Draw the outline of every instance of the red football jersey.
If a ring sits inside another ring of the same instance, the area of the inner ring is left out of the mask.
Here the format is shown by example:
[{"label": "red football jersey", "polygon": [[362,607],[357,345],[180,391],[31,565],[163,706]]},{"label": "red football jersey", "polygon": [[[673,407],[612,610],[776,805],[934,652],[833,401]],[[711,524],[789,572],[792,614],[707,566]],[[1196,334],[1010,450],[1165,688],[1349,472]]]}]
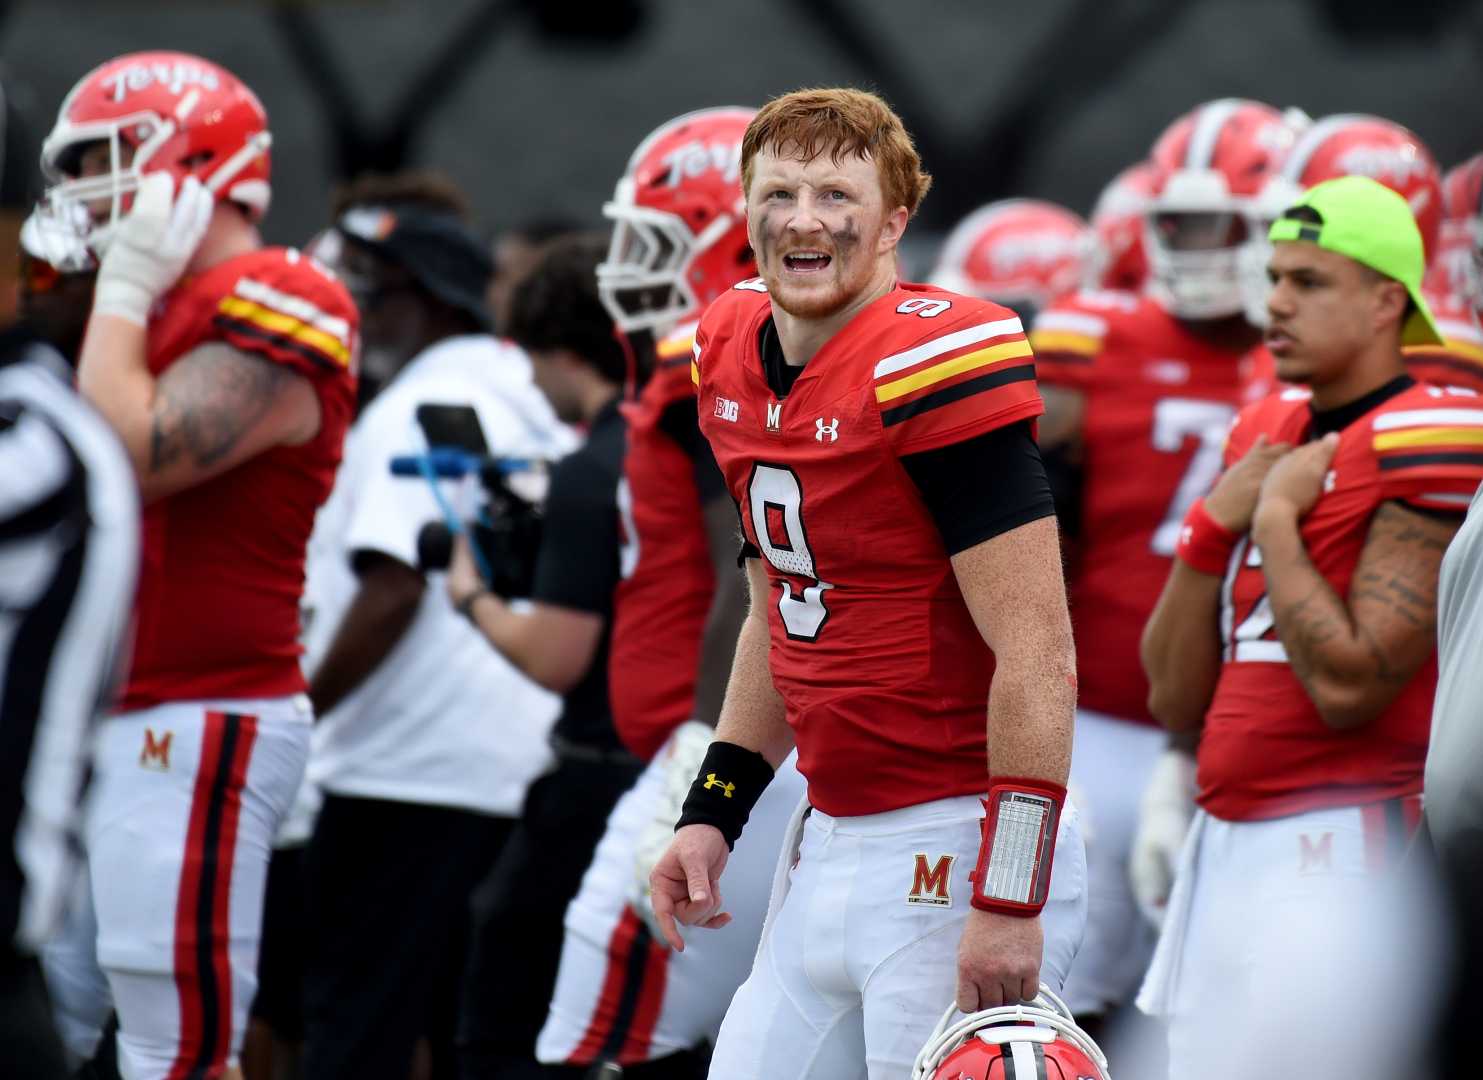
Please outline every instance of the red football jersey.
[{"label": "red football jersey", "polygon": [[[1359,731],[1335,732],[1326,726],[1292,670],[1276,630],[1258,550],[1244,537],[1233,553],[1223,589],[1220,623],[1224,661],[1198,752],[1199,803],[1212,815],[1227,820],[1259,820],[1331,806],[1359,805],[1420,792],[1437,672],[1434,654],[1383,714]],[[1417,384],[1389,399],[1344,429],[1322,497],[1301,523],[1301,536],[1312,563],[1342,598],[1347,596],[1374,512],[1387,499],[1423,509],[1464,512],[1483,474],[1483,408],[1472,393]],[[1244,409],[1232,431],[1224,460],[1234,462],[1264,433],[1271,442],[1302,443],[1308,436],[1311,417],[1306,390],[1290,389]]]},{"label": "red football jersey", "polygon": [[[1408,372],[1417,380],[1439,386],[1461,387],[1483,394],[1483,325],[1479,324],[1477,314],[1468,307],[1449,302],[1443,297],[1429,296],[1428,300],[1444,341],[1441,345],[1416,345],[1403,348]],[[1283,385],[1277,378],[1275,358],[1264,345],[1252,351],[1243,378],[1243,401],[1248,403],[1258,401],[1275,392]]]},{"label": "red football jersey", "polygon": [[761,552],[777,601],[769,607],[771,678],[785,701],[812,804],[832,815],[869,814],[986,789],[986,706],[994,661],[967,609],[937,527],[899,458],[970,438],[1042,413],[1030,349],[1017,318],[1006,308],[925,286],[903,284],[862,310],[815,355],[784,399],[774,397],[764,374],[757,337],[772,313],[764,285],[754,278],[717,300],[702,319],[695,348],[700,423],[741,512],[744,535]]},{"label": "red football jersey", "polygon": [[676,402],[694,397],[690,376],[694,326],[658,342],[656,369],[637,401],[625,407],[628,443],[618,503],[623,517],[622,578],[616,592],[609,664],[609,692],[615,725],[620,738],[633,753],[647,760],[677,726],[692,718],[698,666],[705,625],[716,586],[691,457],[659,425],[664,412]]},{"label": "red football jersey", "polygon": [[305,689],[299,666],[298,620],[306,543],[318,508],[330,491],[354,405],[358,315],[347,291],[328,271],[291,249],[267,248],[223,262],[176,286],[157,307],[148,329],[148,366],[157,377],[179,358],[207,342],[218,342],[289,367],[310,379],[318,394],[322,419],[318,434],[305,445],[275,447],[214,478],[148,504],[143,511],[142,564],[136,608],[136,636],[132,666],[120,707],[128,711],[169,700],[282,696]]},{"label": "red football jersey", "polygon": [[1179,528],[1192,501],[1207,492],[1220,472],[1221,448],[1236,412],[1240,383],[1240,356],[1195,336],[1150,298],[1126,292],[1083,292],[1049,307],[1037,320],[1031,336],[1041,381],[1079,391],[1083,395],[1081,528],[1071,572],[1071,610],[1076,639],[1080,706],[1112,716],[1155,723],[1147,711],[1148,684],[1138,654],[1140,635],[1166,580]]}]

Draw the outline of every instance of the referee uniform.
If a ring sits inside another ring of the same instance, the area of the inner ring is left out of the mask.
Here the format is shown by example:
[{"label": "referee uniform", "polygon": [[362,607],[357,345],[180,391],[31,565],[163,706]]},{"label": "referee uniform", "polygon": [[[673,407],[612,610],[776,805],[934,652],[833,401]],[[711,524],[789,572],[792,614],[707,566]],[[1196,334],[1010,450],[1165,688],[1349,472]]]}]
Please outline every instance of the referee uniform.
[{"label": "referee uniform", "polygon": [[121,644],[132,605],[138,560],[139,518],[136,481],[114,433],[71,389],[72,373],[60,355],[19,326],[0,336],[0,561],[0,816],[10,838],[0,866],[0,1054],[8,1077],[64,1077],[67,1073],[47,1009],[35,953],[55,930],[78,874],[79,803],[89,774],[95,726],[122,670]]}]

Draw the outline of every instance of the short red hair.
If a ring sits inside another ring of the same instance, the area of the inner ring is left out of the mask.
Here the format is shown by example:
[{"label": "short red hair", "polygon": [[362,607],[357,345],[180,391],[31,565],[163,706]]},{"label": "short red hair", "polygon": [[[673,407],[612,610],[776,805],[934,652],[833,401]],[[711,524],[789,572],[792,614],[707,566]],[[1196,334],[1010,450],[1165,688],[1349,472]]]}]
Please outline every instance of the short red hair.
[{"label": "short red hair", "polygon": [[913,215],[932,183],[900,118],[881,97],[869,92],[851,88],[800,89],[773,99],[761,108],[746,129],[741,148],[741,174],[744,193],[750,188],[754,158],[760,151],[801,156],[806,162],[826,153],[835,161],[847,153],[876,163],[887,210],[903,205]]}]

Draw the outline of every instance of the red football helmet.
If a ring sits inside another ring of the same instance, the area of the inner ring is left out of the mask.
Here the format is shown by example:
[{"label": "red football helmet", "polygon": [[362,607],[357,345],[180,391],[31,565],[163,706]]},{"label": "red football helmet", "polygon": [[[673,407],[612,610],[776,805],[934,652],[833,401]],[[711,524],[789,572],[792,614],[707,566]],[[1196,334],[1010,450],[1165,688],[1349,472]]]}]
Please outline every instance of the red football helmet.
[{"label": "red football helmet", "polygon": [[1406,198],[1416,217],[1429,260],[1438,250],[1442,208],[1440,171],[1433,156],[1416,135],[1400,125],[1386,119],[1362,114],[1336,114],[1316,121],[1299,135],[1291,150],[1251,205],[1249,216],[1251,239],[1241,256],[1243,297],[1248,319],[1256,326],[1266,325],[1266,300],[1269,290],[1266,269],[1272,250],[1265,236],[1273,220],[1296,201],[1303,191],[1321,182],[1347,175],[1365,175],[1391,188]]},{"label": "red football helmet", "polygon": [[[229,71],[205,59],[179,52],[142,52],[111,59],[82,78],[64,98],[55,125],[42,146],[42,167],[49,183],[47,198],[57,216],[65,220],[76,215],[59,204],[88,206],[94,224],[88,239],[96,246],[102,243],[126,207],[125,196],[137,188],[141,176],[164,170],[179,180],[194,174],[220,200],[240,204],[255,221],[265,213],[270,199],[270,135],[265,111],[256,96]],[[109,147],[110,171],[86,177],[80,175],[82,151],[99,142]],[[101,204],[110,205],[107,221],[99,221]]]},{"label": "red football helmet", "polygon": [[1155,168],[1154,195],[1144,230],[1154,295],[1175,316],[1195,320],[1222,318],[1243,311],[1237,255],[1248,236],[1247,208],[1292,146],[1298,127],[1307,118],[1295,112],[1285,116],[1269,105],[1243,99],[1223,99],[1201,105],[1176,121],[1156,142],[1149,157]]},{"label": "red football helmet", "polygon": [[1121,171],[1100,193],[1090,218],[1089,249],[1084,261],[1085,275],[1083,283],[1086,288],[1140,292],[1147,278],[1148,266],[1143,240],[1145,218],[1152,204],[1157,172],[1150,162],[1140,162]]},{"label": "red football helmet", "polygon": [[1444,216],[1440,249],[1436,261],[1444,278],[1447,290],[1464,297],[1477,310],[1483,313],[1483,152],[1448,170],[1442,185]]},{"label": "red football helmet", "polygon": [[914,1063],[911,1080],[1111,1080],[1106,1059],[1097,1044],[1077,1026],[1071,1012],[1060,999],[1043,985],[1032,1003],[995,1008],[963,1016],[950,1006]]},{"label": "red football helmet", "polygon": [[756,273],[747,236],[744,199],[740,185],[740,144],[754,111],[741,107],[701,109],[668,121],[646,137],[636,149],[603,214],[615,222],[609,254],[597,271],[601,299],[620,330],[627,333],[646,328],[659,335],[683,320],[697,317],[708,303],[737,282]]},{"label": "red football helmet", "polygon": [[1052,203],[1033,199],[1008,199],[985,205],[964,218],[949,235],[930,281],[939,287],[1017,308],[1039,310],[1061,295],[1075,290],[1082,280],[1082,261],[1088,247],[1086,223],[1074,212]]}]

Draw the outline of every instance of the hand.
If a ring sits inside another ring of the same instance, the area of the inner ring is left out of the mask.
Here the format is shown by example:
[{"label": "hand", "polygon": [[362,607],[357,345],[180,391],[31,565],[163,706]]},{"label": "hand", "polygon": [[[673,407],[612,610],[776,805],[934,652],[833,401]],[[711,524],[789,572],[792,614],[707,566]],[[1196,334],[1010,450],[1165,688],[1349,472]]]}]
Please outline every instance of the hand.
[{"label": "hand", "polygon": [[1216,522],[1233,533],[1240,534],[1249,531],[1263,481],[1279,460],[1292,449],[1289,443],[1268,444],[1264,433],[1258,436],[1252,447],[1224,472],[1204,501],[1205,509]]},{"label": "hand", "polygon": [[958,951],[956,1005],[961,1012],[968,1013],[1033,999],[1038,992],[1040,967],[1043,953],[1043,932],[1040,917],[1024,918],[975,908],[970,910]]},{"label": "hand", "polygon": [[172,175],[159,171],[142,177],[130,210],[118,224],[103,255],[97,277],[93,314],[117,316],[143,328],[147,324],[149,312],[155,301],[175,284],[193,257],[211,221],[215,198],[195,177],[184,178],[177,193]]},{"label": "hand", "polygon": [[1270,470],[1262,482],[1258,502],[1258,513],[1274,512],[1291,513],[1294,519],[1300,519],[1310,511],[1322,494],[1326,477],[1340,441],[1339,433],[1331,432],[1319,441],[1309,443],[1295,450]]},{"label": "hand", "polygon": [[664,940],[677,951],[684,951],[684,943],[675,922],[712,929],[723,927],[731,921],[731,916],[723,911],[718,883],[730,854],[721,831],[710,825],[693,824],[677,831],[669,848],[655,866],[649,878],[654,911]]},{"label": "hand", "polygon": [[1141,799],[1138,822],[1130,852],[1128,874],[1133,893],[1143,915],[1156,927],[1161,927],[1184,841],[1195,808],[1196,766],[1194,758],[1183,750],[1167,749],[1157,761]]},{"label": "hand", "polygon": [[446,588],[450,601],[456,606],[474,592],[485,591],[487,586],[480,575],[473,558],[472,551],[466,534],[460,533],[453,536],[449,568],[446,577]]},{"label": "hand", "polygon": [[675,826],[694,780],[714,736],[711,726],[689,719],[676,730],[663,752],[662,781],[649,818],[638,838],[634,858],[633,890],[628,898],[639,916],[644,919],[655,937],[663,936],[653,909],[650,875],[675,838]]}]

